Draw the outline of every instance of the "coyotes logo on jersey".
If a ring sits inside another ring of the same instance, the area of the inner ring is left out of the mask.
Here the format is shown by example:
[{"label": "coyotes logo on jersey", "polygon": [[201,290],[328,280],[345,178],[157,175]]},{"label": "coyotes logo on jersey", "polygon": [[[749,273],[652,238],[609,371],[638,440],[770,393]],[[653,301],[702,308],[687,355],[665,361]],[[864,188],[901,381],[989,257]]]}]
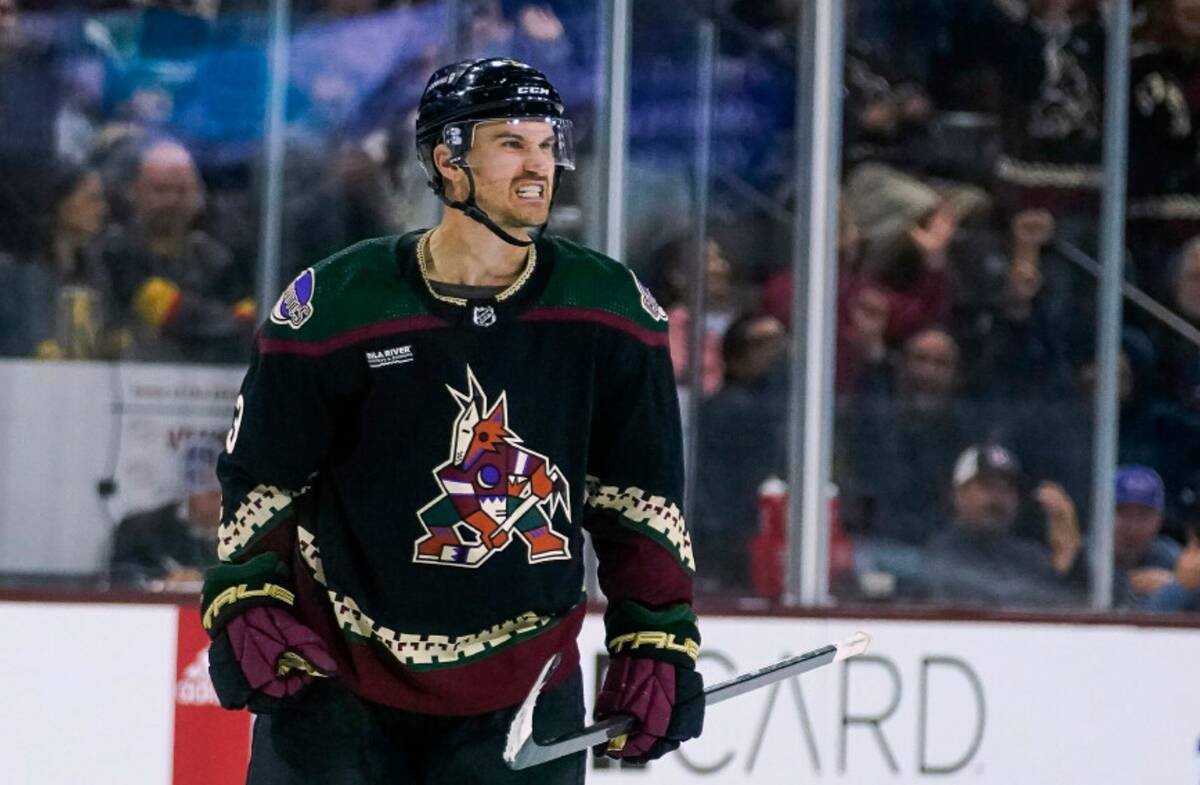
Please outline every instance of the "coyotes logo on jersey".
[{"label": "coyotes logo on jersey", "polygon": [[468,365],[466,393],[446,387],[461,409],[452,427],[449,459],[432,471],[442,493],[418,512],[418,518],[427,532],[414,543],[414,562],[471,568],[477,568],[517,538],[523,540],[530,564],[571,558],[568,539],[553,528],[552,519],[559,507],[571,521],[570,494],[567,480],[548,458],[525,447],[520,437],[509,428],[506,393],[502,393],[489,405],[482,388]]}]

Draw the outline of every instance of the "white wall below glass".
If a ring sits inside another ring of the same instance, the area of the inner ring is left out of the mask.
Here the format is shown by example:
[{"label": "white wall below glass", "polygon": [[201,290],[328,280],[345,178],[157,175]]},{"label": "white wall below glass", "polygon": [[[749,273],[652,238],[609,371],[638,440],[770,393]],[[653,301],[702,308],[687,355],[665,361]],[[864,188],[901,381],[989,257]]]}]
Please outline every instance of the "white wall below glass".
[{"label": "white wall below glass", "polygon": [[[723,703],[708,714],[703,737],[645,770],[592,769],[588,783],[836,783],[850,785],[939,782],[1014,785],[1185,783],[1199,779],[1200,681],[1194,678],[1194,664],[1200,660],[1200,637],[1195,629],[1151,629],[1117,625],[904,621],[868,619],[710,618],[702,618],[704,675],[712,682],[865,629],[875,638],[870,656],[833,666]],[[0,602],[0,629],[7,631],[0,653],[0,705],[20,707],[0,729],[7,782],[72,785],[82,781],[128,785],[167,785],[183,776],[180,745],[190,743],[171,728],[205,690],[183,690],[202,645],[194,608]],[[588,706],[603,635],[601,617],[592,613],[585,623],[581,646]],[[217,711],[216,717],[237,720],[239,716]]]}]

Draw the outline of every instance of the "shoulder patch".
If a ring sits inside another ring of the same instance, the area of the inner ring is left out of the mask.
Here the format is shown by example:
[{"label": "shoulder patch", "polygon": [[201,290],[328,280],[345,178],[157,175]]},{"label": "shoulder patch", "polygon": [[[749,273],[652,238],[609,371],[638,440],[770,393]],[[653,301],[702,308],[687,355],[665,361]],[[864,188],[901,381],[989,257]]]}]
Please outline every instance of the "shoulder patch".
[{"label": "shoulder patch", "polygon": [[301,273],[284,291],[272,309],[270,315],[270,320],[274,323],[289,326],[293,329],[299,329],[311,318],[315,309],[313,298],[315,291],[315,273],[313,268],[308,268]]},{"label": "shoulder patch", "polygon": [[656,321],[666,322],[669,316],[666,312],[656,300],[648,288],[641,281],[631,268],[629,272],[633,278],[640,293],[640,297],[641,307]]}]

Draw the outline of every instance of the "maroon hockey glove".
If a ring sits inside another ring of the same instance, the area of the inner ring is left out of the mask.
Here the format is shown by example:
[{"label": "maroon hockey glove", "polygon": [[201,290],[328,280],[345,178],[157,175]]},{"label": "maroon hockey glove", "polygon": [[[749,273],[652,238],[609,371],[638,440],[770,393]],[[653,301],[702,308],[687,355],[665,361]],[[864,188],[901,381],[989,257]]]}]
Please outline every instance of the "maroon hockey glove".
[{"label": "maroon hockey glove", "polygon": [[312,630],[298,621],[286,610],[274,607],[255,607],[229,620],[213,640],[209,652],[209,674],[222,707],[231,710],[249,709],[254,714],[274,713],[281,701],[298,693],[317,676],[333,675],[336,670],[336,664],[323,643]]},{"label": "maroon hockey glove", "polygon": [[272,712],[281,700],[297,693],[316,676],[332,675],[337,666],[325,645],[314,632],[293,615],[294,594],[287,586],[288,570],[274,553],[265,553],[243,563],[223,564],[208,570],[202,595],[202,623],[212,639],[209,654],[209,673],[221,705],[228,709],[249,708],[253,713]]},{"label": "maroon hockey glove", "polygon": [[323,641],[308,627],[300,622],[286,610],[275,607],[255,607],[232,619],[225,628],[233,654],[250,688],[271,697],[280,698],[293,695],[313,680],[314,676],[331,675],[336,672],[336,664]]},{"label": "maroon hockey glove", "polygon": [[702,729],[704,710],[703,698],[689,701],[703,691],[703,680],[694,670],[677,666],[668,662],[647,657],[612,656],[594,712],[597,719],[618,714],[629,714],[638,720],[638,727],[623,740],[614,739],[605,747],[597,748],[597,752],[631,762],[640,763],[655,759],[678,747],[682,741],[698,736]]}]

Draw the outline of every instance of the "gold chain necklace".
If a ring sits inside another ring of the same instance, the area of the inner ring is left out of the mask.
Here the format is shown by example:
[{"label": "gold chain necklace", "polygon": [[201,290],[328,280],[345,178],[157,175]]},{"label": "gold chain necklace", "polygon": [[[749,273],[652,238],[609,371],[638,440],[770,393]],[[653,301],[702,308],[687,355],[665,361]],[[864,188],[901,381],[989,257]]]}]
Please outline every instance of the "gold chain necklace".
[{"label": "gold chain necklace", "polygon": [[[437,292],[432,285],[429,275],[429,245],[431,236],[434,230],[431,229],[424,233],[418,242],[416,254],[420,272],[427,289],[434,298],[441,301],[460,306],[465,306],[469,303],[466,299],[444,295]],[[497,302],[502,302],[517,292],[526,282],[531,275],[536,265],[537,254],[535,245],[530,245],[528,249],[526,263],[522,272],[515,281],[494,297]]]}]

